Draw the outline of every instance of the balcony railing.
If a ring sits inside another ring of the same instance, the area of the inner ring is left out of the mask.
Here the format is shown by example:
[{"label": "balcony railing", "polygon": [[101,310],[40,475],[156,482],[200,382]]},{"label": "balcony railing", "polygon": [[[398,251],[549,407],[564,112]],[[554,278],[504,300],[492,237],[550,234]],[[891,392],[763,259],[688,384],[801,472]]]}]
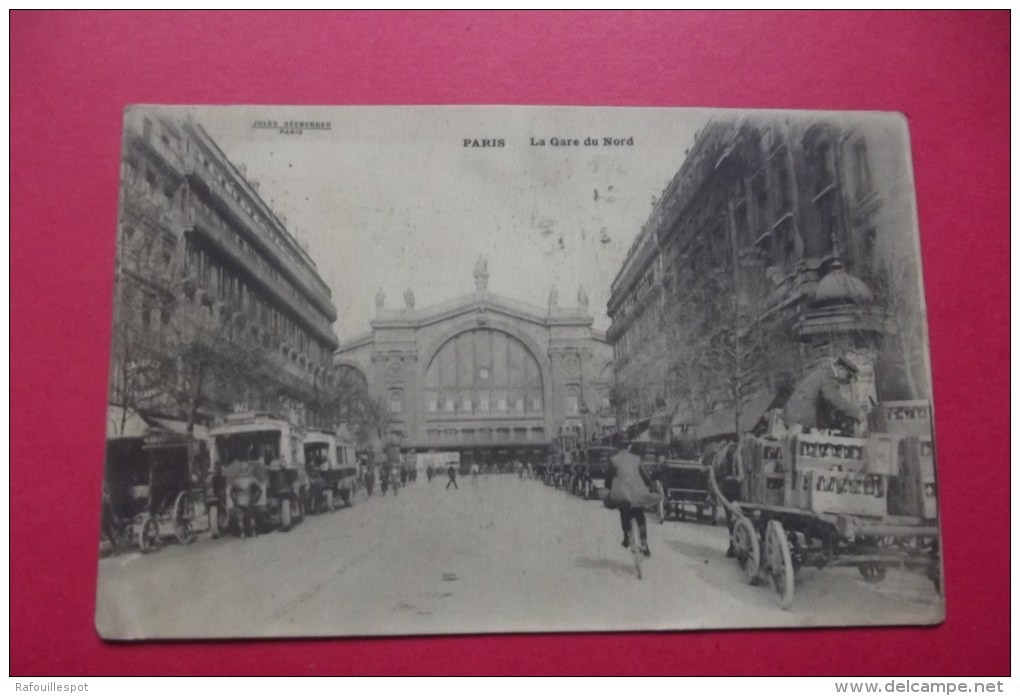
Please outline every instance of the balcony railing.
[{"label": "balcony railing", "polygon": [[221,359],[228,362],[236,357],[237,349],[249,351],[268,367],[272,379],[293,389],[311,396],[315,387],[315,376],[307,369],[303,368],[281,353],[277,344],[272,344],[267,348],[258,348],[253,345],[258,341],[253,337],[243,337],[227,329],[224,325],[225,320],[210,309],[199,304],[180,307],[176,310],[185,314],[180,325],[180,330],[173,340],[212,351]]},{"label": "balcony railing", "polygon": [[273,238],[262,219],[249,211],[237,200],[214,178],[203,169],[193,154],[187,161],[186,171],[187,175],[201,182],[218,200],[224,204],[241,225],[251,230],[264,248],[264,251],[282,264],[287,274],[330,319],[336,320],[336,311],[332,304],[328,287],[314,273],[312,269],[302,267],[289,251],[281,247]]},{"label": "balcony railing", "polygon": [[162,163],[164,167],[172,171],[179,177],[183,174],[185,165],[183,157],[178,153],[160,140],[151,136],[147,138],[140,132],[135,132],[134,142],[156,156]]},{"label": "balcony railing", "polygon": [[247,273],[272,294],[282,301],[311,329],[332,346],[338,345],[338,340],[331,328],[331,324],[323,317],[301,303],[290,291],[286,285],[274,277],[258,263],[258,257],[255,252],[244,249],[225,232],[217,228],[210,218],[198,209],[190,208],[187,212],[185,226],[186,233],[200,234],[243,267]]}]

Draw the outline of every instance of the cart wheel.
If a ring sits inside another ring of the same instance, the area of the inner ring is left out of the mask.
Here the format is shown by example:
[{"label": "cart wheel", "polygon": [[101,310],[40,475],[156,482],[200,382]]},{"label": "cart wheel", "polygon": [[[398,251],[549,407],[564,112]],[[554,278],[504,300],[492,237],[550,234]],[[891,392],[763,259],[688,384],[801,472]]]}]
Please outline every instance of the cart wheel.
[{"label": "cart wheel", "polygon": [[281,529],[284,531],[289,531],[292,525],[291,510],[291,503],[290,499],[285,497],[281,501]]},{"label": "cart wheel", "polygon": [[152,517],[146,517],[140,528],[138,541],[140,549],[142,553],[147,553],[153,550],[158,543],[159,539],[159,529],[157,521]]},{"label": "cart wheel", "polygon": [[135,528],[129,523],[126,524],[122,523],[117,527],[115,534],[117,540],[115,553],[119,553],[126,549],[130,549],[132,544],[135,540]]},{"label": "cart wheel", "polygon": [[130,523],[118,522],[114,529],[110,540],[114,556],[130,548],[133,540],[133,529]]},{"label": "cart wheel", "polygon": [[180,544],[184,545],[189,543],[194,540],[194,533],[192,525],[190,521],[186,519],[182,520],[176,520],[174,526],[175,535]]},{"label": "cart wheel", "polygon": [[765,556],[769,581],[778,602],[783,609],[789,609],[792,604],[794,595],[794,570],[789,545],[784,528],[778,520],[770,520],[767,527],[765,542]]},{"label": "cart wheel", "polygon": [[885,579],[887,572],[887,566],[877,563],[866,563],[858,566],[858,571],[865,580],[870,583],[878,583]]},{"label": "cart wheel", "polygon": [[737,521],[734,526],[732,543],[735,549],[737,560],[744,578],[749,584],[754,585],[759,582],[759,573],[761,565],[761,548],[757,533],[750,519],[742,516]]},{"label": "cart wheel", "polygon": [[194,503],[189,493],[185,491],[178,494],[174,504],[174,513],[173,518],[175,535],[181,544],[188,544],[193,538]]}]

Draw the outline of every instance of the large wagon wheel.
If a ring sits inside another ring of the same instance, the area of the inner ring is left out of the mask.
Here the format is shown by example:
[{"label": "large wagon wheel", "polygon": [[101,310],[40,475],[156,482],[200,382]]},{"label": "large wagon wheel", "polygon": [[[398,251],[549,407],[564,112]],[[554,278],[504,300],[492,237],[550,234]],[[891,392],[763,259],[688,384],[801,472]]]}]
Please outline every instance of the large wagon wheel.
[{"label": "large wagon wheel", "polygon": [[190,543],[194,538],[194,531],[193,522],[195,514],[194,506],[194,502],[189,492],[181,491],[174,502],[173,513],[174,534],[178,540],[182,545]]},{"label": "large wagon wheel", "polygon": [[154,517],[146,516],[140,528],[138,540],[139,546],[142,553],[147,553],[154,549],[158,543],[159,539],[159,528],[157,520]]},{"label": "large wagon wheel", "polygon": [[759,573],[761,566],[761,548],[757,533],[752,522],[749,518],[741,516],[734,525],[733,540],[737,560],[744,578],[748,583],[753,585],[759,583]]},{"label": "large wagon wheel", "polygon": [[765,541],[765,554],[767,574],[776,599],[783,609],[789,609],[792,604],[794,595],[794,571],[789,544],[784,528],[778,520],[769,520],[767,527]]}]

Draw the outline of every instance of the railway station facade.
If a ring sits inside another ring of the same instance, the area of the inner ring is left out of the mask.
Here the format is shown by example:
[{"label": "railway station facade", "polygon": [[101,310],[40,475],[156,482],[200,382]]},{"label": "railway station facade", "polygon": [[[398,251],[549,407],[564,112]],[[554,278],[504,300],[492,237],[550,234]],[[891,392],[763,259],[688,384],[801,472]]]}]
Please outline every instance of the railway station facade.
[{"label": "railway station facade", "polygon": [[369,332],[343,343],[333,357],[337,371],[352,370],[365,379],[370,392],[386,400],[391,416],[390,436],[398,440],[403,450],[421,452],[459,452],[462,463],[497,464],[513,460],[538,462],[548,455],[556,437],[577,441],[593,438],[606,423],[611,385],[612,351],[603,334],[593,329],[584,291],[579,289],[577,306],[559,307],[554,292],[546,309],[488,292],[484,260],[475,272],[476,292],[430,307],[415,308],[412,292],[404,293],[404,308],[388,309],[381,289],[376,298],[376,314]]}]

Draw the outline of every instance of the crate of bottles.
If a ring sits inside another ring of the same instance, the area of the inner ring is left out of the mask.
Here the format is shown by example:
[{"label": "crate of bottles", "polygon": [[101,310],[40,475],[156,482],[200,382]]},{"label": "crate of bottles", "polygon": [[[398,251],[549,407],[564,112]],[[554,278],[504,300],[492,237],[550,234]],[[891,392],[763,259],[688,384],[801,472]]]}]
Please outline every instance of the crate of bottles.
[{"label": "crate of bottles", "polygon": [[928,400],[912,400],[910,401],[894,401],[884,402],[879,405],[877,417],[877,429],[882,432],[894,435],[927,437],[931,437],[932,433],[931,407]]},{"label": "crate of bottles", "polygon": [[881,518],[886,516],[888,506],[887,501],[888,477],[880,474],[852,471],[831,471],[816,469],[802,469],[795,472],[792,485],[791,506],[819,513],[850,515],[864,517]]},{"label": "crate of bottles", "polygon": [[890,514],[913,516],[931,520],[938,518],[937,491],[934,448],[932,437],[907,436],[899,440],[899,460],[900,474],[892,483],[889,505]]},{"label": "crate of bottles", "polygon": [[867,440],[815,433],[805,433],[797,436],[792,448],[794,471],[809,469],[826,471],[857,472],[863,473],[866,467]]}]

